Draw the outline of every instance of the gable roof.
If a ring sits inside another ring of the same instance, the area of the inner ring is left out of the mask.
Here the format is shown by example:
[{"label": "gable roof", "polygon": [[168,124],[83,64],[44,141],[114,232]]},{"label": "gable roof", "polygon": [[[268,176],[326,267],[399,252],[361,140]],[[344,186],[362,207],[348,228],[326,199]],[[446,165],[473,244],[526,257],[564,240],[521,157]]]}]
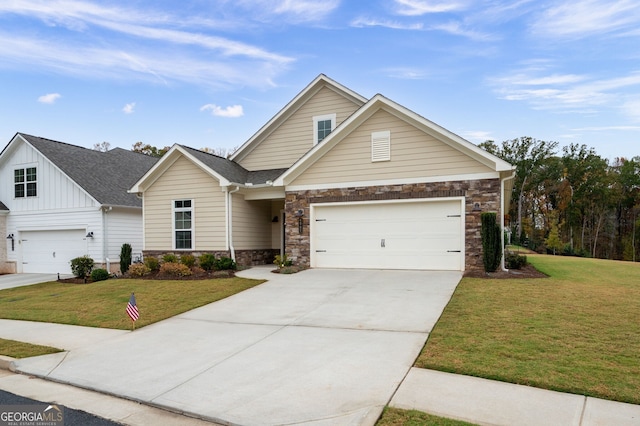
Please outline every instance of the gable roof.
[{"label": "gable roof", "polygon": [[321,89],[326,87],[343,96],[351,100],[357,105],[362,106],[367,102],[367,98],[364,97],[324,75],[320,74],[295,97],[286,105],[268,122],[261,128],[248,140],[228,158],[234,161],[240,161],[254,149],[263,140],[276,129]]},{"label": "gable roof", "polygon": [[7,206],[5,205],[0,201],[0,211],[7,211],[9,210]]},{"label": "gable roof", "polygon": [[238,185],[268,185],[268,182],[274,180],[288,169],[274,169],[255,171],[248,171],[240,165],[232,160],[176,143],[165,155],[136,182],[130,187],[129,192],[133,193],[140,192],[151,183],[157,179],[174,162],[181,156],[184,156],[206,173],[217,179],[221,186]]},{"label": "gable roof", "polygon": [[126,192],[158,159],[150,156],[119,148],[103,152],[18,132],[13,140],[19,137],[38,151],[62,172],[84,190],[100,204],[133,207],[142,207],[142,202],[133,194]]},{"label": "gable roof", "polygon": [[498,157],[487,152],[470,142],[378,93],[370,100],[331,132],[323,141],[312,148],[275,181],[274,185],[286,185],[290,183],[342,140],[374,114],[381,109],[414,126],[438,140],[463,153],[496,171],[513,171],[513,166]]}]

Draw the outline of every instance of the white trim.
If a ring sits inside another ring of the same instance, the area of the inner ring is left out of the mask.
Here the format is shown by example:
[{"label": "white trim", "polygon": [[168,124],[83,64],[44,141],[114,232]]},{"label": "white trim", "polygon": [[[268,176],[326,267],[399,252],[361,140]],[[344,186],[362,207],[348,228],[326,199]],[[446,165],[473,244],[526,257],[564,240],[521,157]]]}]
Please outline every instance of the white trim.
[{"label": "white trim", "polygon": [[[318,123],[322,121],[326,121],[331,120],[331,129],[330,134],[335,129],[336,125],[337,113],[332,114],[327,114],[315,116],[312,117],[313,125],[313,146],[317,145],[320,141],[318,139]],[[327,134],[323,140],[328,136]]]},{"label": "white trim", "polygon": [[[195,200],[191,198],[177,198],[171,200],[172,206],[172,213],[171,217],[172,223],[172,250],[181,250],[179,251],[188,250],[196,250],[195,237]],[[191,229],[180,229],[180,231],[191,231],[191,248],[176,248],[176,233],[177,231],[175,227],[176,216],[175,215],[177,211],[182,212],[191,211]],[[175,204],[178,201],[190,201],[191,204],[189,208],[182,208],[176,209]]]},{"label": "white trim", "polygon": [[485,173],[478,173],[462,175],[455,175],[427,177],[405,178],[382,180],[358,181],[301,185],[292,185],[284,187],[286,192],[291,191],[318,190],[340,188],[358,187],[381,186],[388,185],[411,184],[425,183],[446,182],[487,179],[496,179],[500,177],[500,172],[487,172]]},{"label": "white trim", "polygon": [[310,266],[315,268],[315,241],[314,236],[315,230],[316,208],[341,206],[360,205],[389,204],[424,203],[430,203],[452,201],[459,201],[461,218],[460,223],[460,245],[461,249],[460,266],[460,271],[465,271],[466,251],[466,246],[465,242],[466,238],[466,219],[465,197],[433,197],[429,198],[417,198],[403,199],[344,202],[313,203],[309,204],[310,227],[309,232]]}]

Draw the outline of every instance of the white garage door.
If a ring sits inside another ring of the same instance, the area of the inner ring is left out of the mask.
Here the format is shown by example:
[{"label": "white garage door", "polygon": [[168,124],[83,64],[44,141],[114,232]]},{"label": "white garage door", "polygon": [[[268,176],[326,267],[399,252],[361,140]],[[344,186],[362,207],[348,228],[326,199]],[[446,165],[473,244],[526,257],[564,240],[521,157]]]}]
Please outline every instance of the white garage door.
[{"label": "white garage door", "polygon": [[23,272],[28,273],[54,273],[71,274],[70,263],[71,259],[87,254],[86,231],[75,228],[74,230],[34,231],[23,232],[20,234],[23,260]]},{"label": "white garage door", "polygon": [[312,206],[311,253],[311,266],[322,268],[408,269],[437,270],[464,270],[464,221],[461,200],[447,200],[443,201],[430,201],[359,203],[332,205],[317,204]]}]

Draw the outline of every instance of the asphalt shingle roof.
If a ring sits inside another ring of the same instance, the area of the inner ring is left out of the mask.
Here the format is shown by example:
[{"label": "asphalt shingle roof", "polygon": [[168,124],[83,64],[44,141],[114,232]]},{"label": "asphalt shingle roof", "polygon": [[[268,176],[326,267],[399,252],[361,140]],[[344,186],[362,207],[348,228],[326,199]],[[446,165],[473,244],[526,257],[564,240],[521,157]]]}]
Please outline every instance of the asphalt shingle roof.
[{"label": "asphalt shingle roof", "polygon": [[52,140],[20,133],[20,135],[68,176],[101,204],[123,206],[141,207],[141,201],[135,194],[126,193],[158,160],[157,158],[119,148],[103,152]]},{"label": "asphalt shingle roof", "polygon": [[9,210],[1,201],[0,204],[0,210],[8,211]]},{"label": "asphalt shingle roof", "polygon": [[250,183],[255,185],[264,184],[269,180],[273,181],[288,169],[274,169],[254,171],[249,171],[245,169],[240,165],[232,160],[182,145],[179,146],[187,150],[196,158],[204,164],[224,177],[231,182],[241,184]]}]

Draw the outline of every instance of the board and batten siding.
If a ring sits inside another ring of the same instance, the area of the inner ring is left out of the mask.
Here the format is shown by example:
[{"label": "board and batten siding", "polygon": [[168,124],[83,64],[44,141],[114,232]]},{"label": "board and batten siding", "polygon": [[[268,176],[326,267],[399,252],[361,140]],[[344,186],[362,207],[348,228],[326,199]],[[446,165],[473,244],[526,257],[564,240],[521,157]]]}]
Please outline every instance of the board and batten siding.
[{"label": "board and batten siding", "polygon": [[[317,185],[347,182],[360,182],[399,179],[423,178],[491,172],[490,168],[460,152],[389,113],[380,109],[367,120],[293,181],[291,185]],[[371,133],[390,130],[391,157],[389,161],[371,162]]]},{"label": "board and batten siding", "polygon": [[[13,214],[32,211],[40,212],[54,210],[72,209],[98,207],[96,201],[65,175],[47,159],[29,145],[21,143],[0,168],[0,198]],[[14,169],[19,168],[33,167],[37,167],[37,197],[14,198]]]},{"label": "board and batten siding", "polygon": [[336,113],[336,126],[338,125],[354,112],[359,106],[329,88],[323,87],[295,112],[244,158],[238,161],[247,170],[261,170],[279,168],[288,168],[313,147],[313,116]]},{"label": "board and batten siding", "polygon": [[250,201],[246,201],[241,194],[232,194],[233,200],[232,212],[233,216],[233,245],[236,250],[256,250],[272,248],[271,219],[271,200]]},{"label": "board and batten siding", "polygon": [[217,180],[182,156],[174,162],[168,170],[145,191],[144,196],[145,250],[173,250],[173,241],[172,237],[173,227],[173,200],[192,199],[194,211],[193,218],[195,226],[193,250],[203,251],[208,250],[226,250],[226,213],[225,194]]},{"label": "board and batten siding", "polygon": [[[124,243],[131,244],[133,254],[141,254],[143,247],[142,229],[143,229],[141,210],[115,208],[105,213],[104,221],[107,235],[107,251],[106,256],[112,264],[119,264],[120,258],[120,252]],[[119,271],[119,265],[116,267]]]}]

